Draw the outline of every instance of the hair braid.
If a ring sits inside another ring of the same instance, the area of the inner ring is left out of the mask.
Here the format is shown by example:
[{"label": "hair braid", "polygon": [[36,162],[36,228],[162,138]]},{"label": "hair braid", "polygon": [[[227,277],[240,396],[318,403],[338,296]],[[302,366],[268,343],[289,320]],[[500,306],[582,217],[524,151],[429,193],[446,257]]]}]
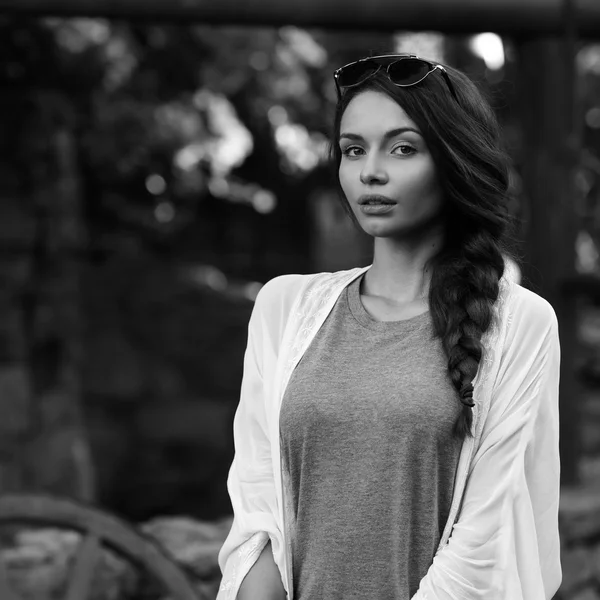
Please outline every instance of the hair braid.
[{"label": "hair braid", "polygon": [[499,282],[504,270],[504,263],[499,246],[491,234],[480,230],[463,243],[457,254],[443,253],[434,263],[430,291],[430,307],[436,333],[441,339],[443,347],[448,358],[448,369],[449,375],[463,405],[462,411],[455,424],[454,433],[461,439],[472,434],[473,383],[483,354],[482,337],[489,327],[493,316],[493,306],[499,295]]}]

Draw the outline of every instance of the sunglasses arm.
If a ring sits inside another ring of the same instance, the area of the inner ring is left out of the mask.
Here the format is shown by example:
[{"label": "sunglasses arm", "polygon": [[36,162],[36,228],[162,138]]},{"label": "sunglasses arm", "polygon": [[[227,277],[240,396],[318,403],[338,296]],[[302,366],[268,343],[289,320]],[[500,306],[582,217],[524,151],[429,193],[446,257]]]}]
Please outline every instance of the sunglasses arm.
[{"label": "sunglasses arm", "polygon": [[438,67],[441,71],[442,75],[446,82],[447,86],[455,100],[458,102],[458,98],[455,89],[447,72],[443,67]]}]

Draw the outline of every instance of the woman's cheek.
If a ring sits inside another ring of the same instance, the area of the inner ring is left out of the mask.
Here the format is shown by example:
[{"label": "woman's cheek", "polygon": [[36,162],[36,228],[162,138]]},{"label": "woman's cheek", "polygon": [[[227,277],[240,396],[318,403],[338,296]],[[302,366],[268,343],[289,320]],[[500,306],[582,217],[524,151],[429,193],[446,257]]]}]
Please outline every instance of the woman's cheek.
[{"label": "woman's cheek", "polygon": [[339,171],[339,178],[341,187],[344,194],[349,201],[352,196],[352,181],[351,174],[347,171],[349,171],[347,167],[341,167]]},{"label": "woman's cheek", "polygon": [[339,178],[340,184],[342,191],[347,198],[347,187],[346,178],[344,170],[340,167],[339,174]]}]

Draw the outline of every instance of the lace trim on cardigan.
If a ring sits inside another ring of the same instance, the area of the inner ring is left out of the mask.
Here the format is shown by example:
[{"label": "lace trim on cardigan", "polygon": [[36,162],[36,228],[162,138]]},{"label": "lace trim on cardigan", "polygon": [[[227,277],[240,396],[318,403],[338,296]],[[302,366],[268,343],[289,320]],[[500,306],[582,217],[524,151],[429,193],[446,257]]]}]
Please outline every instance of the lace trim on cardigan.
[{"label": "lace trim on cardigan", "polygon": [[289,586],[288,599],[293,596],[293,585],[294,580],[293,573],[293,558],[291,541],[296,535],[296,514],[294,510],[292,499],[292,488],[291,479],[287,470],[282,467],[282,484],[283,506],[285,515],[284,522],[284,532],[286,559],[288,567]]},{"label": "lace trim on cardigan", "polygon": [[313,336],[315,324],[322,318],[322,311],[332,299],[340,294],[339,284],[350,281],[365,269],[359,268],[332,274],[330,273],[319,274],[314,277],[302,296],[299,300],[294,317],[301,325],[294,338],[293,346],[290,350],[283,374],[283,388],[287,385],[290,376],[306,346],[309,336]]},{"label": "lace trim on cardigan", "polygon": [[237,548],[237,560],[233,561],[233,567],[228,577],[221,582],[220,591],[225,593],[225,600],[235,600],[234,594],[238,592],[241,582],[255,562],[265,546],[268,540],[268,534],[260,530]]}]

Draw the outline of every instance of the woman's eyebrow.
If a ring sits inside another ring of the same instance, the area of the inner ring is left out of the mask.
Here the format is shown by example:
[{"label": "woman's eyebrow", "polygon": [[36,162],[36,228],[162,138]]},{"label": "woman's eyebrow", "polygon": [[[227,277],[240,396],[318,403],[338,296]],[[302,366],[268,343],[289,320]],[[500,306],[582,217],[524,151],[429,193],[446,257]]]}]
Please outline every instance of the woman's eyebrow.
[{"label": "woman's eyebrow", "polygon": [[[383,137],[384,141],[387,141],[392,138],[398,135],[408,132],[412,132],[422,136],[422,135],[418,129],[411,127],[401,127],[390,130],[385,133]],[[344,132],[340,134],[340,140],[344,138],[347,139],[357,141],[364,141],[364,139],[361,135],[353,133],[348,132]]]}]

